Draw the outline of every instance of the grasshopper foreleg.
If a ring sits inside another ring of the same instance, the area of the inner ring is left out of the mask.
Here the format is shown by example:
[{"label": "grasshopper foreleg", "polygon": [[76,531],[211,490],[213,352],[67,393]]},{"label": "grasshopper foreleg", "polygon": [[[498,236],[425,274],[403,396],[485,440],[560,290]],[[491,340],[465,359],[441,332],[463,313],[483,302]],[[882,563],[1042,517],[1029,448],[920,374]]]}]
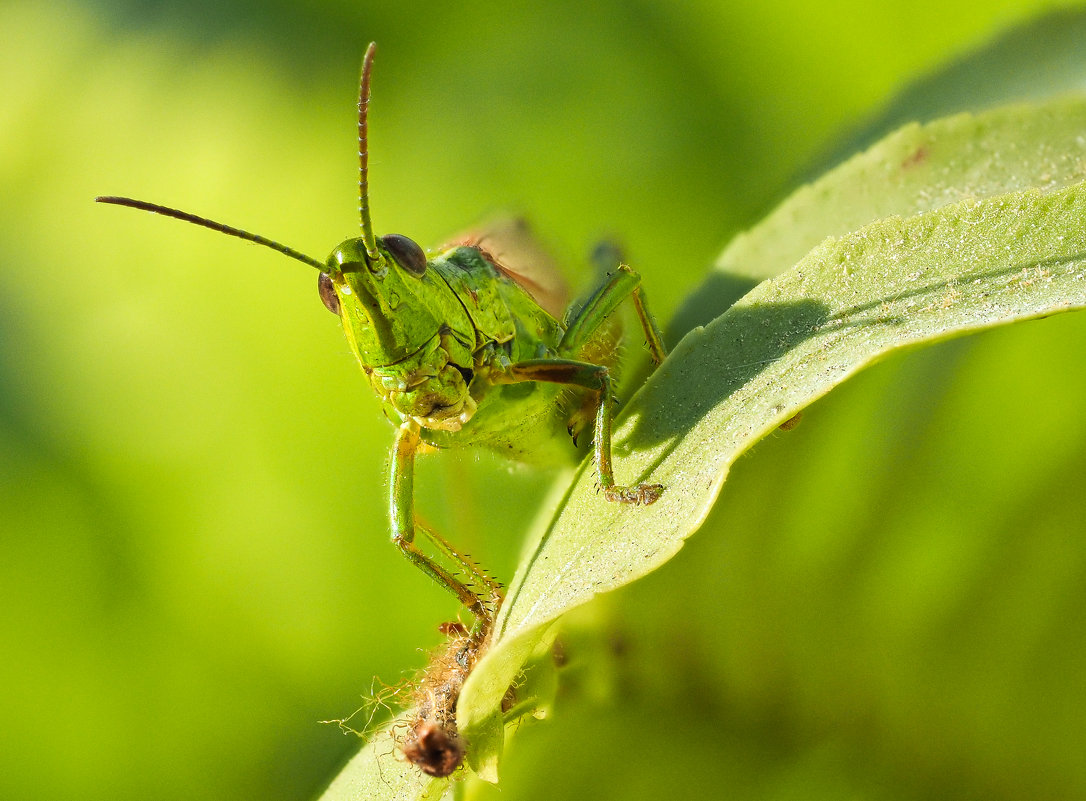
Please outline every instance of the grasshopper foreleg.
[{"label": "grasshopper foreleg", "polygon": [[520,362],[511,366],[507,374],[510,381],[538,381],[574,385],[597,391],[599,398],[595,419],[594,436],[594,459],[601,489],[608,501],[639,505],[652,503],[658,499],[664,488],[658,484],[639,484],[631,486],[616,485],[613,474],[611,452],[611,428],[614,406],[612,383],[607,366],[563,359],[543,359]]},{"label": "grasshopper foreleg", "polygon": [[[390,484],[390,516],[393,541],[409,560],[439,584],[457,597],[481,623],[490,622],[494,613],[493,608],[501,599],[501,586],[429,527],[419,524],[414,513],[413,491],[415,454],[420,443],[419,426],[414,421],[407,421],[398,428],[392,453]],[[441,552],[485,585],[488,591],[482,596],[420,550],[414,541],[416,528],[420,529]]]}]

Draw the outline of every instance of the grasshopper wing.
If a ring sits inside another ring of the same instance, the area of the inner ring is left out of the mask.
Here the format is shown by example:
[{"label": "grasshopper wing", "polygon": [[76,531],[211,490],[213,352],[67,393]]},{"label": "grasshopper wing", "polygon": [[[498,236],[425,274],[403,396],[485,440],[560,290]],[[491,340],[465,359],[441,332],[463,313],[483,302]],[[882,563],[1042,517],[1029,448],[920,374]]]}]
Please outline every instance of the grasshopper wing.
[{"label": "grasshopper wing", "polygon": [[555,319],[562,320],[570,300],[569,289],[554,260],[534,236],[528,224],[522,217],[501,217],[453,238],[447,245],[475,247],[504,275],[528,292],[540,306]]}]

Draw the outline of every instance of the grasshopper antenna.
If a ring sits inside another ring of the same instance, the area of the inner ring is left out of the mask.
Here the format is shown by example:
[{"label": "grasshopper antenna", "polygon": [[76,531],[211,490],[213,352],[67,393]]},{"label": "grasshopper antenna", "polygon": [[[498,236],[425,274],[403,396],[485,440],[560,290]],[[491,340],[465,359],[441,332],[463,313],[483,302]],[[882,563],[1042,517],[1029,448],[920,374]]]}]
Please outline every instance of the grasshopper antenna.
[{"label": "grasshopper antenna", "polygon": [[376,42],[371,42],[365,53],[360,81],[358,103],[359,208],[363,243],[368,257],[375,262],[380,258],[370,216],[368,192],[368,110],[370,99],[370,81],[376,46]]},{"label": "grasshopper antenna", "polygon": [[95,198],[97,202],[129,207],[167,216],[207,228],[268,247],[289,257],[310,265],[323,272],[328,268],[326,264],[289,247],[259,235],[186,212],[164,206],[130,198],[113,196],[100,196]]}]

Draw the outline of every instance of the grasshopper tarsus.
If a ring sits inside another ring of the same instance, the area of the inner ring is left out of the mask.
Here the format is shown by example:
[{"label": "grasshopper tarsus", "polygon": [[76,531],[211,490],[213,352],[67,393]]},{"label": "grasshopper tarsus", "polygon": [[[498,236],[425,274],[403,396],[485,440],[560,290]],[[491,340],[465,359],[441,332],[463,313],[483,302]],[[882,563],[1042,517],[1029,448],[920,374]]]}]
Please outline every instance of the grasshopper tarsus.
[{"label": "grasshopper tarsus", "polygon": [[664,485],[658,484],[640,484],[629,487],[621,486],[612,486],[603,489],[605,499],[611,502],[640,506],[641,505],[649,505],[657,501],[665,489]]}]

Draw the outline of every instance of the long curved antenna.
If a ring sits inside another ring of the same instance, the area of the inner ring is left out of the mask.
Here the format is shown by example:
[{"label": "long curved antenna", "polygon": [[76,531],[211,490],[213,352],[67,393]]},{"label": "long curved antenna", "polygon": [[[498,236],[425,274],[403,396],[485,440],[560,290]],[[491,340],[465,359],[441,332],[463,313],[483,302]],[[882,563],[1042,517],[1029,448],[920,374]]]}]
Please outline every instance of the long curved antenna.
[{"label": "long curved antenna", "polygon": [[129,207],[156,213],[191,223],[268,247],[285,255],[314,267],[323,272],[328,268],[326,264],[289,247],[257,234],[252,233],[199,216],[168,207],[130,198],[113,196],[101,196],[94,198],[97,202]]},{"label": "long curved antenna", "polygon": [[367,122],[370,97],[370,80],[376,48],[376,42],[370,42],[364,57],[359,89],[358,107],[359,208],[363,243],[368,257],[375,261],[380,258],[370,216],[368,192],[368,127]]}]

